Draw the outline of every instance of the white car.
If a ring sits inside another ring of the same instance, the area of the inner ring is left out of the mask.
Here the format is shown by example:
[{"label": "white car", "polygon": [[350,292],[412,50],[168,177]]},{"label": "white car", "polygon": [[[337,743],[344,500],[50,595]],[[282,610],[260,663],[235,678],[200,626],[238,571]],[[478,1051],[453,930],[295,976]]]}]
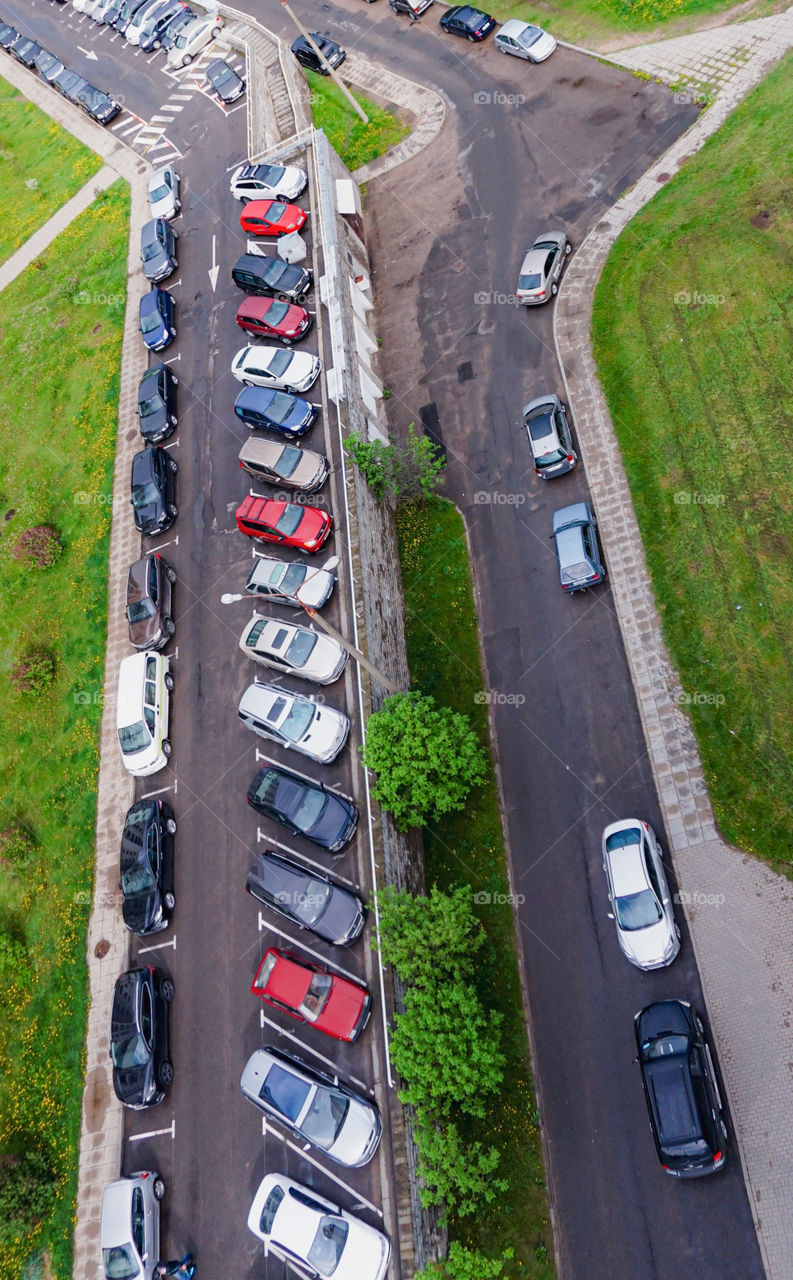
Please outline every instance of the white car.
[{"label": "white car", "polygon": [[223,23],[218,14],[202,18],[197,18],[180,32],[167,55],[167,64],[169,68],[187,66],[201,50],[220,34]]},{"label": "white car", "polygon": [[320,373],[321,365],[319,358],[310,353],[266,345],[250,345],[238,351],[232,362],[231,371],[236,379],[246,385],[256,385],[298,393],[306,391],[313,385]]},{"label": "white car", "polygon": [[675,922],[673,908],[662,862],[662,850],[653,830],[645,820],[629,819],[613,823],[604,830],[602,840],[603,863],[607,881],[608,897],[612,908],[608,917],[615,920],[619,945],[628,960],[642,970],[653,970],[671,964],[680,950],[680,932]]},{"label": "white car", "polygon": [[298,198],[306,188],[308,181],[307,172],[297,167],[262,163],[258,164],[243,164],[233,172],[230,182],[231,196],[246,202],[253,199],[280,199],[292,201]]},{"label": "white car", "polygon": [[169,220],[176,216],[182,207],[179,197],[180,179],[173,166],[169,164],[158,170],[150,177],[148,187],[148,196],[152,218],[162,217]]},{"label": "white car", "polygon": [[390,1256],[390,1243],[384,1235],[310,1189],[276,1172],[264,1177],[255,1195],[248,1217],[248,1227],[264,1244],[265,1254],[269,1251],[324,1280],[332,1275],[335,1280],[384,1280]]},{"label": "white car", "polygon": [[516,19],[510,19],[497,31],[494,38],[496,46],[500,51],[534,63],[540,63],[550,57],[557,47],[557,40],[541,28]]},{"label": "white car", "polygon": [[117,732],[125,768],[135,776],[147,776],[164,768],[171,754],[171,746],[168,736],[170,694],[174,686],[169,657],[152,650],[144,650],[124,659],[119,666],[117,705]]},{"label": "white car", "polygon": [[99,23],[103,22],[105,12],[109,9],[114,0],[98,0],[91,9],[87,10],[90,16],[95,22]]},{"label": "white car", "polygon": [[324,685],[332,683],[339,678],[346,664],[347,652],[338,642],[329,636],[318,634],[307,627],[255,614],[242,633],[239,645],[243,653],[265,666]]},{"label": "white car", "polygon": [[125,31],[125,38],[131,44],[137,46],[140,42],[141,35],[143,28],[152,12],[160,6],[162,0],[148,0],[135,15]]},{"label": "white car", "polygon": [[165,1185],[159,1174],[151,1171],[141,1171],[106,1184],[103,1190],[100,1229],[100,1244],[104,1273],[108,1280],[152,1280],[160,1255],[160,1203],[165,1193]]},{"label": "white car", "polygon": [[276,686],[255,682],[246,689],[239,703],[238,714],[245,725],[261,736],[272,739],[287,749],[295,749],[320,763],[331,763],[341,751],[349,734],[350,723],[346,715],[326,705],[320,706],[311,699]]}]

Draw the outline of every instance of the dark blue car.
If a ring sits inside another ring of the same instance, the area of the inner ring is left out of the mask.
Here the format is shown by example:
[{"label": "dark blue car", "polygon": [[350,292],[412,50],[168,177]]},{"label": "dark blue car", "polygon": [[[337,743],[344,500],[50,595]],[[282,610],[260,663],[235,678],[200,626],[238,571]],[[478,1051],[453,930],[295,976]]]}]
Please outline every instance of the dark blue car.
[{"label": "dark blue car", "polygon": [[264,387],[250,386],[244,388],[237,397],[234,406],[235,415],[251,428],[269,430],[288,437],[298,437],[306,433],[314,422],[318,409],[304,398],[282,391]]},{"label": "dark blue car", "polygon": [[169,346],[175,335],[174,316],[174,303],[170,294],[165,289],[153,288],[141,298],[139,312],[139,327],[144,342],[150,351],[159,351]]}]

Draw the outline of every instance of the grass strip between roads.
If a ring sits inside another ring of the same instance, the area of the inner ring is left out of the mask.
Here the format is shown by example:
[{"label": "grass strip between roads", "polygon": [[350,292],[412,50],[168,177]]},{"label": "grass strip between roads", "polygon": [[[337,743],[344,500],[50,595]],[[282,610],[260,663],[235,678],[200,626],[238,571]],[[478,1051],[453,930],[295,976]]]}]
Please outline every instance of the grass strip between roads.
[{"label": "grass strip between roads", "polygon": [[356,93],[352,95],[370,118],[366,125],[353,109],[339,89],[329,78],[314,72],[306,71],[311,93],[312,120],[316,128],[322,129],[348,169],[352,171],[385,153],[410,132],[410,126],[388,110],[377,105],[362,95]]},{"label": "grass strip between roads", "polygon": [[[728,11],[736,8],[735,0],[557,0],[516,0],[499,0],[490,10],[500,22],[512,17],[540,25],[557,37],[591,49],[607,50],[661,39],[695,30],[709,14],[722,13],[728,21]],[[741,20],[759,18],[784,9],[787,5],[779,0],[757,0],[754,4],[740,12]],[[527,76],[531,76],[531,64],[527,68]]]},{"label": "grass strip between roads", "polygon": [[791,469],[793,306],[793,139],[783,123],[793,109],[793,59],[789,55],[731,115],[726,124],[627,227],[610,255],[597,290],[593,323],[595,353],[630,483],[667,644],[681,677],[683,710],[692,718],[718,823],[728,839],[784,869],[790,869],[793,802],[793,484]]},{"label": "grass strip between roads", "polygon": [[554,1275],[552,1241],[543,1161],[526,1036],[498,792],[492,760],[487,710],[480,697],[484,688],[467,544],[462,517],[452,504],[436,497],[423,506],[407,506],[398,510],[397,525],[405,597],[408,659],[414,687],[470,717],[492,764],[486,782],[472,793],[463,812],[447,816],[441,825],[424,831],[428,888],[434,882],[443,890],[464,882],[473,885],[476,909],[491,944],[482,959],[480,993],[484,1001],[503,1015],[503,1036],[506,1064],[502,1090],[495,1096],[487,1122],[473,1122],[465,1137],[500,1148],[502,1161],[496,1175],[508,1178],[509,1188],[476,1218],[452,1219],[450,1237],[496,1258],[510,1245],[516,1253],[507,1274],[538,1280],[549,1280]]},{"label": "grass strip between roads", "polygon": [[22,97],[14,86],[0,78],[0,262],[5,261],[102,167],[101,158],[60,127],[38,108]]},{"label": "grass strip between roads", "polygon": [[[35,848],[20,862],[0,867],[0,960],[4,982],[0,1010],[0,1155],[32,1147],[45,1152],[54,1175],[50,1213],[28,1237],[0,1247],[0,1280],[18,1280],[32,1251],[46,1250],[56,1280],[71,1275],[87,1005],[86,932],[93,883],[99,722],[101,717],[107,604],[107,568],[121,345],[126,294],[129,197],[126,183],[117,183],[63,232],[38,260],[0,294],[0,417],[5,431],[0,470],[0,571],[3,581],[0,614],[0,832],[19,822],[35,837]],[[64,551],[53,566],[40,569],[15,558],[12,550],[24,529],[44,523],[58,528]],[[14,689],[11,672],[19,653],[41,645],[56,657],[55,677],[49,688],[33,694]]]}]

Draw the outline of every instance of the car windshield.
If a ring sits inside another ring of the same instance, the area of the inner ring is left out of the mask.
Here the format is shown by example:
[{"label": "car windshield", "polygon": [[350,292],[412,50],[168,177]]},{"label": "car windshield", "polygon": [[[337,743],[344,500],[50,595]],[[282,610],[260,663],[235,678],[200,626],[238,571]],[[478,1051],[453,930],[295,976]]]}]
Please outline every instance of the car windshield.
[{"label": "car windshield", "polygon": [[133,484],[131,490],[131,497],[134,508],[142,508],[156,503],[158,496],[158,491],[157,486],[150,481],[143,484]]},{"label": "car windshield", "polygon": [[293,411],[294,403],[294,398],[287,393],[279,392],[273,397],[266,414],[275,424],[283,424],[289,417]]},{"label": "car windshield", "polygon": [[128,1245],[102,1249],[104,1273],[108,1280],[128,1280],[139,1275],[139,1268],[132,1247]]},{"label": "car windshield", "polygon": [[645,1060],[649,1061],[687,1054],[688,1048],[688,1039],[685,1035],[675,1034],[670,1034],[642,1042],[642,1053]]},{"label": "car windshield", "polygon": [[528,275],[520,275],[518,284],[519,290],[534,290],[540,287],[542,281],[540,274],[532,274]]},{"label": "car windshield", "polygon": [[626,931],[634,931],[654,926],[662,917],[662,912],[654,893],[649,888],[638,893],[628,895],[621,897],[615,897],[614,902],[615,912],[620,928]]},{"label": "car windshield", "polygon": [[266,217],[268,221],[273,222],[279,220],[284,214],[287,207],[286,203],[277,201],[273,201],[268,209]]},{"label": "car windshield", "polygon": [[280,325],[284,320],[288,313],[290,304],[279,301],[274,301],[267,312],[266,319],[267,324],[273,327]]},{"label": "car windshield", "polygon": [[203,28],[196,27],[195,29],[188,27],[186,31],[178,36],[175,42],[177,48],[182,49],[186,47],[188,43],[196,37]]},{"label": "car windshield", "polygon": [[309,1140],[322,1149],[329,1149],[336,1140],[346,1118],[349,1108],[349,1100],[340,1093],[332,1089],[320,1088],[316,1093],[307,1115],[301,1127],[302,1131]]},{"label": "car windshield", "polygon": [[314,1022],[322,1011],[326,1003],[332,987],[332,980],[331,975],[323,973],[313,973],[310,985],[299,1006],[299,1012],[308,1022]]},{"label": "car windshield", "polygon": [[317,636],[307,631],[301,631],[296,633],[285,654],[285,658],[293,667],[300,668],[306,664],[317,643]]},{"label": "car windshield", "polygon": [[149,1058],[149,1049],[142,1034],[132,1028],[127,1039],[111,1043],[111,1055],[114,1067],[119,1070],[126,1070],[145,1065]]},{"label": "car windshield", "polygon": [[330,1276],[336,1269],[342,1256],[348,1233],[348,1224],[339,1218],[323,1215],[320,1220],[316,1235],[307,1255],[308,1262],[321,1276]]},{"label": "car windshield", "polygon": [[213,81],[216,86],[221,86],[229,81],[237,78],[236,74],[233,69],[228,64],[224,63],[221,67],[213,72]]},{"label": "car windshield", "polygon": [[282,166],[272,165],[263,165],[259,171],[257,176],[269,186],[275,186],[283,177],[286,169]]},{"label": "car windshield", "polygon": [[286,503],[282,514],[276,523],[276,529],[281,533],[287,536],[293,535],[297,529],[303,516],[303,509],[295,504]]},{"label": "car windshield", "polygon": [[149,261],[161,253],[163,247],[158,239],[155,235],[152,239],[142,244],[142,257],[144,262]]},{"label": "car windshield", "polygon": [[286,479],[292,475],[299,464],[301,459],[301,450],[293,446],[285,446],[282,452],[274,464],[273,469],[280,477]]},{"label": "car windshield", "polygon": [[305,566],[300,564],[290,564],[287,569],[281,584],[281,590],[286,594],[291,596],[295,595],[304,582],[306,577],[307,570]]},{"label": "car windshield", "polygon": [[325,911],[332,891],[331,886],[321,880],[311,879],[307,882],[304,891],[296,895],[293,910],[294,916],[302,923],[308,926],[315,925]]},{"label": "car windshield", "polygon": [[146,598],[127,606],[126,614],[128,622],[133,623],[137,623],[145,621],[155,615],[156,610],[153,603],[150,599]]},{"label": "car windshield", "polygon": [[291,742],[297,742],[303,737],[311,724],[316,712],[316,708],[314,704],[308,701],[301,701],[295,700],[289,713],[285,720],[280,726],[281,731]]},{"label": "car windshield", "polygon": [[129,726],[125,726],[118,729],[118,734],[121,750],[126,755],[130,755],[145,749],[151,743],[151,735],[144,721],[139,721]]},{"label": "car windshield", "polygon": [[291,815],[294,823],[304,831],[311,830],[323,813],[328,803],[327,797],[320,792],[311,790],[303,793],[302,800],[295,812]]},{"label": "car windshield", "polygon": [[292,360],[293,353],[284,349],[278,349],[268,361],[268,370],[271,375],[279,377],[286,372]]},{"label": "car windshield", "polygon": [[125,895],[134,896],[150,891],[156,887],[156,881],[148,862],[140,861],[132,864],[122,872],[121,881],[122,890]]},{"label": "car windshield", "polygon": [[172,195],[171,190],[167,184],[163,182],[163,183],[150,192],[150,200],[153,202],[158,202],[167,199]]},{"label": "car windshield", "polygon": [[142,316],[141,321],[141,329],[143,333],[151,333],[162,327],[162,319],[157,309],[155,309]]},{"label": "car windshield", "polygon": [[532,26],[528,26],[521,31],[517,38],[517,42],[523,47],[528,49],[542,37],[543,33],[541,29]]},{"label": "car windshield", "polygon": [[273,1106],[285,1117],[292,1122],[296,1122],[305,1104],[311,1089],[310,1085],[278,1065],[273,1065],[268,1072],[259,1092],[260,1098]]},{"label": "car windshield", "polygon": [[148,396],[140,402],[139,408],[141,417],[149,416],[162,408],[162,399],[157,391],[154,395]]}]

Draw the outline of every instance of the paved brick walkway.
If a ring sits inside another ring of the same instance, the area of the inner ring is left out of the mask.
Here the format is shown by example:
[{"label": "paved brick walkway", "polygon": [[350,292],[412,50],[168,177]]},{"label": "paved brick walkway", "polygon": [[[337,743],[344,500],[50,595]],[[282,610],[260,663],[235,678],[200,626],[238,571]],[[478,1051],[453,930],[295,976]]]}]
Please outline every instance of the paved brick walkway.
[{"label": "paved brick walkway", "polygon": [[557,301],[554,322],[558,353],[598,517],[616,605],[681,893],[688,896],[685,908],[735,1124],[737,1141],[769,1280],[790,1280],[793,1275],[793,1187],[788,1156],[793,1144],[793,885],[721,840],[716,828],[695,739],[678,700],[682,690],[664,644],[631,496],[607,406],[597,378],[589,334],[594,289],[611,246],[625,225],[721,124],[732,108],[761,78],[787,46],[781,40],[765,44],[734,77],[692,127],[599,222],[573,257]]},{"label": "paved brick walkway", "polygon": [[87,209],[99,193],[109,187],[119,176],[115,169],[106,164],[69,200],[54,214],[0,267],[0,292],[4,288],[45,251],[55,238],[76,218]]}]

